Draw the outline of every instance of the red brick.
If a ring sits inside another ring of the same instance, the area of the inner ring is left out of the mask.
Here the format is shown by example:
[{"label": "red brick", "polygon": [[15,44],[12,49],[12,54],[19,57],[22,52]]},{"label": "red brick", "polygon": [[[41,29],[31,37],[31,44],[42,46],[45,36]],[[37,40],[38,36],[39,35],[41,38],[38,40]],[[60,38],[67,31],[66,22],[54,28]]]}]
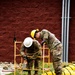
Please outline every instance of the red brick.
[{"label": "red brick", "polygon": [[[6,1],[8,0],[3,1],[3,0],[2,1],[0,0],[0,41],[1,39],[0,44],[0,53],[3,53],[0,56],[0,60],[3,61],[13,61],[14,53],[13,55],[14,51],[13,53],[14,47],[13,42],[14,34],[15,32],[16,38],[19,41],[23,41],[25,37],[30,36],[30,31],[33,29],[39,28],[40,30],[43,29],[47,29],[52,32],[55,33],[56,37],[60,39],[61,37],[61,11],[62,6],[61,2],[62,4],[61,0],[29,0],[31,1],[25,0],[10,0]],[[71,30],[70,33],[74,32],[75,27],[74,25],[75,23],[73,19],[72,18],[72,22],[71,23],[73,24],[71,28],[72,32]],[[74,36],[72,34],[73,38],[73,39],[71,38],[70,37],[70,41],[71,39],[70,44],[71,42],[72,41],[74,41]],[[70,45],[70,50],[72,50],[72,48]],[[72,10],[74,11],[74,7]],[[74,57],[73,60],[75,59]],[[74,6],[73,4],[72,6]],[[75,50],[75,47],[74,48]],[[71,56],[70,57],[71,59]]]}]

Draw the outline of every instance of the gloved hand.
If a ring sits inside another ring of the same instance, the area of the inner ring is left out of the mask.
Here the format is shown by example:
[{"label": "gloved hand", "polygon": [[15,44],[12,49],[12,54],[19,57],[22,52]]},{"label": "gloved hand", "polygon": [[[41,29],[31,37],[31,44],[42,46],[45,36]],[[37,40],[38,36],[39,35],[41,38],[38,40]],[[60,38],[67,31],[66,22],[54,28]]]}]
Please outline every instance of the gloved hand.
[{"label": "gloved hand", "polygon": [[43,45],[45,42],[45,41],[44,39],[41,43],[42,47]]},{"label": "gloved hand", "polygon": [[23,56],[24,60],[27,60],[27,56],[25,55]]},{"label": "gloved hand", "polygon": [[37,56],[37,55],[34,54],[32,57],[32,59],[34,59],[35,60]]}]

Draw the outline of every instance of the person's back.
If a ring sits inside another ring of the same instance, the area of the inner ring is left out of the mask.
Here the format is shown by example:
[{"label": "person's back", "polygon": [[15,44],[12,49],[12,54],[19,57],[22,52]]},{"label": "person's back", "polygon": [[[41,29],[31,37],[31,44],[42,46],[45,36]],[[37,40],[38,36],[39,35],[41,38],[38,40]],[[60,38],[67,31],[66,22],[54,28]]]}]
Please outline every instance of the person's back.
[{"label": "person's back", "polygon": [[45,40],[45,42],[49,48],[50,50],[55,46],[61,42],[56,38],[54,34],[49,31],[45,29],[44,29],[40,32],[41,36],[40,35],[41,39]]},{"label": "person's back", "polygon": [[[41,56],[41,46],[40,43],[37,40],[34,40],[30,38],[29,37],[25,38],[24,42],[22,43],[20,51],[21,55],[24,58],[24,60],[27,60],[27,67],[28,67],[28,69],[31,69],[32,66],[33,60],[35,61],[35,65],[34,66],[35,66],[35,68],[38,68],[39,67],[38,63],[39,63],[40,58],[38,56]],[[31,73],[30,70],[28,71],[28,75],[31,75]],[[34,75],[38,75],[37,73],[38,73],[38,71],[35,71],[35,74]],[[31,39],[31,40],[30,39]],[[30,41],[29,41],[30,40]]]},{"label": "person's back", "polygon": [[41,52],[41,46],[37,40],[33,40],[33,42],[32,46],[31,46],[28,48],[25,47],[26,51],[26,53],[30,55],[34,55],[35,53],[40,52],[41,54],[40,50]]}]

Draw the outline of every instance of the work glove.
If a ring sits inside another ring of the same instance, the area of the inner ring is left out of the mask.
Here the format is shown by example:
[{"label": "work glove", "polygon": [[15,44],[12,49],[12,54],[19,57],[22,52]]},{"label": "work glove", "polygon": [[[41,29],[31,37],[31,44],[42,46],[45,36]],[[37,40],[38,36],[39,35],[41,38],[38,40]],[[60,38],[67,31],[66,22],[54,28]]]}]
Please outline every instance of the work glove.
[{"label": "work glove", "polygon": [[33,57],[31,58],[35,60],[37,57],[37,55],[35,54],[32,56]]},{"label": "work glove", "polygon": [[24,60],[27,60],[27,56],[25,55],[23,56]]},{"label": "work glove", "polygon": [[45,41],[44,39],[41,43],[42,47],[43,45],[45,42]]}]

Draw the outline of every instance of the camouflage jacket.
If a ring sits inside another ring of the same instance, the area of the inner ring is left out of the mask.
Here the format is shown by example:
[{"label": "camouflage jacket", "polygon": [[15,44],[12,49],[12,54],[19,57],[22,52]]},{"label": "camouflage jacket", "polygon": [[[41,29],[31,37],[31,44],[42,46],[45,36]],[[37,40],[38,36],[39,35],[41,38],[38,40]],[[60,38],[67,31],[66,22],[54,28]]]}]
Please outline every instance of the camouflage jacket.
[{"label": "camouflage jacket", "polygon": [[40,43],[36,40],[33,40],[33,43],[31,47],[27,48],[23,45],[23,42],[20,49],[20,52],[21,56],[26,56],[24,55],[29,56],[34,56],[35,58],[35,55],[38,56],[42,55],[41,54],[41,47]]},{"label": "camouflage jacket", "polygon": [[44,40],[45,40],[45,42],[51,51],[53,48],[55,48],[55,45],[56,47],[59,43],[60,45],[60,41],[56,38],[54,34],[45,29],[44,29],[40,32],[41,36],[41,39]]}]

